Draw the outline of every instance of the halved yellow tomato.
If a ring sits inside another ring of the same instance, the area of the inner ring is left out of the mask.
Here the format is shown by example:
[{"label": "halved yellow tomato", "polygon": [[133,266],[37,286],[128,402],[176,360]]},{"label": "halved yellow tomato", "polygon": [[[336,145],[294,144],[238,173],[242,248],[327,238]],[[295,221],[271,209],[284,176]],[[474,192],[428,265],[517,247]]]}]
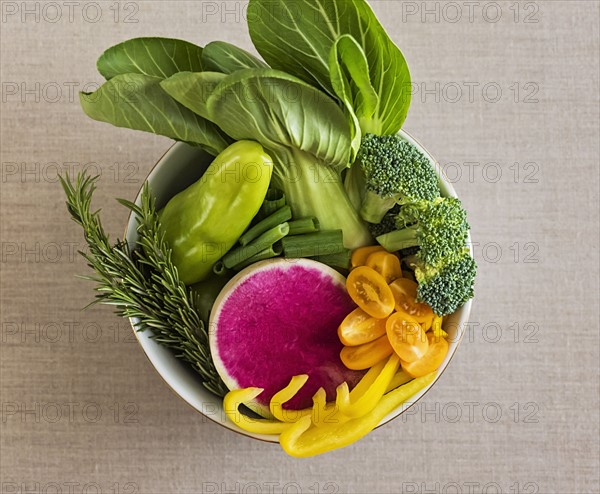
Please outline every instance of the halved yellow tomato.
[{"label": "halved yellow tomato", "polygon": [[338,335],[341,342],[346,346],[355,346],[368,343],[386,334],[385,319],[377,319],[372,317],[360,308],[357,308],[348,315],[341,324],[338,329]]},{"label": "halved yellow tomato", "polygon": [[412,362],[416,361],[423,357],[427,352],[429,344],[426,334],[422,327],[417,321],[402,313],[398,312],[387,319],[386,326],[387,336],[392,347],[402,361]]},{"label": "halved yellow tomato", "polygon": [[387,283],[389,284],[398,278],[402,278],[402,272],[399,258],[395,255],[386,251],[377,251],[370,254],[368,257],[365,265],[373,269],[383,276]]},{"label": "halved yellow tomato", "polygon": [[395,300],[392,291],[381,275],[371,268],[363,266],[359,266],[349,273],[346,284],[348,292],[353,301],[363,310],[372,317],[379,319],[383,319],[389,316],[393,312],[395,305]]},{"label": "halved yellow tomato", "polygon": [[390,288],[394,296],[395,302],[395,307],[396,311],[414,319],[422,325],[425,331],[429,330],[433,322],[434,314],[430,306],[416,300],[418,287],[417,283],[409,279],[403,278],[399,278],[390,284]]},{"label": "halved yellow tomato", "polygon": [[402,369],[408,374],[414,378],[424,376],[438,369],[444,360],[448,352],[449,348],[448,342],[443,338],[436,338],[433,332],[427,334],[429,345],[427,352],[423,357],[418,360],[413,362],[409,362],[401,360]]},{"label": "halved yellow tomato", "polygon": [[357,249],[352,252],[351,261],[351,268],[353,269],[360,266],[364,266],[366,263],[368,258],[372,253],[380,251],[385,251],[384,247],[379,245],[375,246],[362,247]]},{"label": "halved yellow tomato", "polygon": [[345,366],[352,370],[360,370],[369,369],[391,355],[394,351],[386,334],[376,340],[359,346],[355,346],[351,347],[345,346],[340,353],[340,357]]}]

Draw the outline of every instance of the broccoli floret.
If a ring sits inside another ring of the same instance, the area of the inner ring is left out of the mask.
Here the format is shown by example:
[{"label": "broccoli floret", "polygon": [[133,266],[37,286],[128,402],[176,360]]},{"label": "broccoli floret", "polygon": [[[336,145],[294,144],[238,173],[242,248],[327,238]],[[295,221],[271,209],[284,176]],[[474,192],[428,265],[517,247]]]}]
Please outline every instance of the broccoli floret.
[{"label": "broccoli floret", "polygon": [[466,212],[462,207],[460,200],[453,198],[438,198],[432,201],[420,201],[403,206],[396,218],[396,225],[399,230],[377,237],[378,242],[389,251],[396,251],[414,247],[420,247],[419,257],[427,264],[437,264],[441,259],[450,254],[461,250],[466,244],[469,227]]},{"label": "broccoli floret", "polygon": [[380,223],[387,212],[396,204],[403,204],[421,200],[432,200],[440,196],[440,192],[437,177],[429,159],[412,144],[395,135],[385,136],[366,134],[362,141],[354,168],[358,166],[364,175],[366,193],[362,202],[360,213],[363,219],[374,224]]},{"label": "broccoli floret", "polygon": [[418,290],[417,294],[418,300],[431,306],[435,314],[442,316],[453,313],[468,300],[474,296],[474,283],[477,267],[467,248],[464,248],[458,252],[445,257],[436,265],[428,265],[421,260],[418,255],[413,257],[411,263],[415,269],[415,275],[418,285]]},{"label": "broccoli floret", "polygon": [[397,217],[400,212],[401,207],[400,205],[396,205],[387,212],[379,224],[369,224],[368,226],[371,233],[374,237],[378,237],[384,235],[393,231],[397,230]]}]

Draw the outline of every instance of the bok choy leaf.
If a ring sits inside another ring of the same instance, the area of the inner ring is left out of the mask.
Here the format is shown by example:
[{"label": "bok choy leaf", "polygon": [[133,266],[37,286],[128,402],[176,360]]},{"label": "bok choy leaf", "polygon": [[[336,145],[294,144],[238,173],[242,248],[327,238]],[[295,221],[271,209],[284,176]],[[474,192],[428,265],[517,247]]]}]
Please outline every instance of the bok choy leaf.
[{"label": "bok choy leaf", "polygon": [[362,134],[361,127],[361,122],[366,122],[373,117],[379,102],[379,97],[370,82],[368,62],[362,48],[351,35],[343,35],[336,40],[332,48],[329,61],[332,87],[344,105],[348,116],[352,137],[352,162],[356,156],[360,147]]},{"label": "bok choy leaf", "polygon": [[206,106],[206,102],[219,83],[227,77],[226,74],[218,72],[182,72],[160,82],[160,84],[164,91],[177,101],[198,115],[206,119],[210,120],[210,115]]},{"label": "bok choy leaf", "polygon": [[[248,21],[251,38],[257,50],[271,67],[288,72],[325,91],[333,97],[343,99],[333,86],[330,69],[330,53],[337,39],[344,35],[352,36],[364,52],[368,63],[368,78],[379,99],[372,117],[360,119],[363,133],[394,134],[400,130],[408,112],[411,91],[409,70],[401,51],[392,41],[365,0],[250,0],[248,11]],[[352,90],[355,100],[364,88],[357,85]],[[365,101],[370,99],[370,95],[362,95]],[[348,59],[344,57],[344,65],[349,65]]]},{"label": "bok choy leaf", "polygon": [[108,80],[118,75],[133,73],[163,78],[167,78],[178,72],[185,71],[200,71],[204,70],[202,62],[202,48],[186,41],[167,38],[146,37],[131,39],[111,47],[102,54],[97,62],[98,71]]},{"label": "bok choy leaf", "polygon": [[224,74],[230,74],[239,70],[250,68],[268,68],[268,65],[250,53],[230,43],[219,41],[214,41],[205,46],[202,55],[202,59],[204,70],[209,71],[220,72]]},{"label": "bok choy leaf", "polygon": [[116,126],[158,134],[201,147],[216,156],[232,142],[216,125],[197,115],[174,100],[160,86],[161,78],[138,74],[124,74],[113,77],[93,93],[80,93],[80,103],[85,113],[94,120],[110,123]]}]

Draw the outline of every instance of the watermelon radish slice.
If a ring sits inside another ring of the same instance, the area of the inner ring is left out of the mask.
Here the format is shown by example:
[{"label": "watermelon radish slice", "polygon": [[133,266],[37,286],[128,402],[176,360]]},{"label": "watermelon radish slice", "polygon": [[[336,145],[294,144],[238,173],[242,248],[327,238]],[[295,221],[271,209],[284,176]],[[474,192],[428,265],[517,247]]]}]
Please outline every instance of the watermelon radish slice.
[{"label": "watermelon radish slice", "polygon": [[296,410],[312,406],[312,397],[321,386],[326,390],[328,402],[334,400],[337,386],[346,380],[351,389],[365,373],[346,369],[339,356],[342,346],[337,334],[338,325],[356,306],[347,294],[344,277],[326,265],[307,259],[276,259],[255,264],[236,275],[223,289],[214,304],[210,320],[210,347],[217,371],[229,389],[252,387],[264,388],[263,393],[249,406],[262,416],[271,417],[268,406],[272,396],[287,385],[294,375],[309,374],[308,381],[297,395],[284,405],[284,409]]}]

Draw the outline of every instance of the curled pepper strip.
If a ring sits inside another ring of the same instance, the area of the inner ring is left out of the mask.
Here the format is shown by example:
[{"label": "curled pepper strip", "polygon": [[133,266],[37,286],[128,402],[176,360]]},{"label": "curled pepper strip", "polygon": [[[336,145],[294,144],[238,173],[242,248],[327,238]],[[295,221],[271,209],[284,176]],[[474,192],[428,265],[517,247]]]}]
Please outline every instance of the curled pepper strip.
[{"label": "curled pepper strip", "polygon": [[355,401],[361,396],[365,394],[374,383],[384,368],[387,361],[384,359],[370,368],[353,389],[350,394],[350,400]]},{"label": "curled pepper strip", "polygon": [[333,424],[328,424],[321,427],[312,426],[311,416],[305,416],[282,432],[279,438],[279,442],[286,453],[294,457],[309,457],[348,446],[363,437],[375,428],[383,418],[431,383],[435,379],[436,371],[425,376],[417,378],[384,396],[370,413],[364,416]]},{"label": "curled pepper strip", "polygon": [[366,389],[361,387],[356,394],[356,387],[350,395],[348,403],[344,406],[340,406],[340,409],[343,414],[351,418],[356,418],[364,416],[374,409],[386,392],[389,385],[400,365],[400,358],[394,353],[388,360],[374,380],[371,376],[366,376],[362,379],[369,377],[370,385]]},{"label": "curled pepper strip", "polygon": [[313,424],[317,427],[323,427],[329,425],[347,421],[348,417],[340,413],[341,408],[349,406],[349,385],[345,382],[337,387],[336,392],[336,402],[326,403],[326,393],[324,389],[320,387],[313,397],[313,406],[311,418]]},{"label": "curled pepper strip", "polygon": [[342,411],[350,406],[350,394],[349,387],[347,382],[343,382],[343,383],[339,385],[336,389],[336,400],[335,404],[338,410]]},{"label": "curled pepper strip", "polygon": [[320,427],[324,425],[326,416],[330,410],[326,401],[326,393],[323,387],[320,387],[313,397],[313,403],[312,414],[311,419],[315,426]]},{"label": "curled pepper strip", "polygon": [[227,417],[235,424],[242,429],[248,432],[262,434],[279,434],[286,430],[291,425],[288,423],[265,419],[256,419],[248,417],[239,411],[240,404],[247,403],[254,399],[263,392],[262,388],[251,387],[243,389],[230,391],[224,398],[224,410]]},{"label": "curled pepper strip", "polygon": [[305,374],[293,377],[287,387],[284,388],[275,394],[270,401],[269,407],[272,415],[281,422],[293,423],[303,416],[312,414],[312,409],[310,408],[302,410],[283,410],[283,404],[289,401],[297,394],[307,381],[309,376]]}]

